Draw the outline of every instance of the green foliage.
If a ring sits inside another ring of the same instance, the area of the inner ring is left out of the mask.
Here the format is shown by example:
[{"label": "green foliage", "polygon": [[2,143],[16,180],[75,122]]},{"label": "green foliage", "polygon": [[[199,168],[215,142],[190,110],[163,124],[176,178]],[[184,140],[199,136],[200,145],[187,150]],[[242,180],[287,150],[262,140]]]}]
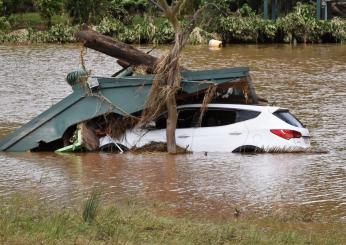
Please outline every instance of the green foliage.
[{"label": "green foliage", "polygon": [[153,43],[156,35],[156,26],[155,26],[151,23],[147,21],[145,21],[141,24],[136,24],[127,28],[125,28],[125,31],[119,35],[119,39],[124,42],[131,43],[139,43],[137,44],[146,43]]},{"label": "green foliage", "polygon": [[155,23],[149,19],[137,16],[130,25],[127,26],[118,20],[108,18],[101,22],[100,26],[98,26],[98,30],[102,31],[102,32],[115,37],[121,41],[128,43],[135,43],[139,44],[146,43],[152,43],[163,44],[172,42],[174,39],[174,30],[168,20],[159,21]]},{"label": "green foliage", "polygon": [[227,42],[257,42],[259,34],[258,24],[261,20],[257,17],[245,17],[241,18],[235,15],[227,17],[221,18],[220,23],[220,28],[218,32],[221,33],[223,39]]},{"label": "green foliage", "polygon": [[189,37],[189,44],[206,44],[210,41],[209,40],[213,38],[212,34],[209,33],[202,29],[198,27],[196,27],[191,33]]},{"label": "green foliage", "polygon": [[[9,21],[13,29],[30,28],[41,29],[46,25],[45,21],[40,14],[36,13],[26,13],[22,14],[13,14],[8,17],[8,21]],[[67,24],[69,23],[68,18],[67,16],[61,15],[55,15],[51,17],[52,25],[60,24],[65,23],[63,24]]]},{"label": "green foliage", "polygon": [[119,0],[111,0],[109,6],[108,5],[107,15],[109,15],[109,17],[117,19],[122,21],[126,23],[129,23],[131,18],[129,13],[121,3],[123,1]]},{"label": "green foliage", "polygon": [[261,42],[274,42],[276,38],[278,29],[277,26],[276,22],[271,20],[267,20],[259,19],[258,22],[258,41]]},{"label": "green foliage", "polygon": [[63,0],[34,0],[35,5],[40,14],[47,22],[49,27],[52,25],[52,16],[61,13],[63,8]]},{"label": "green foliage", "polygon": [[95,191],[93,191],[90,195],[88,199],[86,201],[84,205],[82,216],[84,222],[89,223],[90,223],[96,218],[97,212],[99,205],[99,194]]},{"label": "green foliage", "polygon": [[242,17],[254,17],[256,14],[249,5],[245,3],[242,7],[238,10]]},{"label": "green foliage", "polygon": [[4,32],[8,31],[11,27],[11,25],[9,21],[8,21],[6,17],[0,16],[0,31],[4,31]]},{"label": "green foliage", "polygon": [[116,1],[126,9],[129,11],[143,12],[144,11],[148,8],[149,2],[145,0],[118,0]]},{"label": "green foliage", "polygon": [[210,3],[214,4],[223,12],[230,12],[230,6],[236,1],[234,0],[201,0],[201,5],[204,5]]},{"label": "green foliage", "polygon": [[7,33],[1,33],[0,31],[0,42],[5,43],[27,43],[28,41],[28,37],[29,33],[28,30],[22,29],[23,30],[18,30],[13,32]]},{"label": "green foliage", "polygon": [[154,43],[162,44],[167,43],[171,43],[174,39],[174,29],[167,19],[163,21],[159,21],[161,22],[155,24],[156,28],[155,36],[153,40]]},{"label": "green foliage", "polygon": [[57,24],[59,25],[53,25],[51,29],[44,31],[36,31],[32,29],[29,29],[29,33],[28,38],[29,41],[35,43],[64,43],[73,42],[75,41],[74,34],[76,30],[76,28],[75,28],[61,24]]},{"label": "green foliage", "polygon": [[1,0],[2,4],[1,14],[7,15],[7,16],[14,13],[20,13],[31,12],[35,9],[34,8],[33,0]]},{"label": "green foliage", "polygon": [[50,38],[49,42],[54,43],[62,43],[71,42],[75,41],[74,34],[76,30],[76,28],[69,26],[61,24],[57,24],[59,25],[54,25],[49,31],[48,29],[48,33],[50,37]]},{"label": "green foliage", "polygon": [[[34,1],[42,16],[37,13],[28,13],[14,14],[4,17],[0,17],[0,42],[26,43],[31,42],[36,43],[55,42],[62,43],[75,41],[73,33],[78,27],[69,25],[71,19],[64,15],[55,15],[61,11],[63,2],[65,9],[72,18],[73,23],[78,24],[82,23],[95,24],[98,31],[128,43],[136,43],[140,44],[149,43],[165,44],[170,43],[174,40],[174,29],[166,18],[158,17],[158,12],[151,12],[152,5],[146,0],[34,0],[0,0],[4,7],[11,6],[13,11],[17,11],[15,3],[19,6],[28,6]],[[189,42],[193,44],[207,43],[212,37],[211,33],[221,36],[225,43],[238,42],[252,43],[263,42],[291,42],[295,40],[299,42],[346,42],[346,19],[336,18],[329,21],[316,20],[315,15],[315,9],[313,5],[303,4],[297,4],[294,11],[276,21],[262,19],[251,7],[255,6],[254,1],[216,0],[190,0],[188,7],[195,10],[200,4],[214,3],[222,10],[224,15],[228,10],[228,15],[224,16],[215,8],[203,14],[200,19],[202,24],[191,34]],[[44,21],[43,17],[53,26],[41,32]],[[230,9],[233,5],[240,6],[243,4],[241,8],[237,7],[237,11],[230,13]],[[189,22],[182,16],[181,21],[184,29]],[[25,30],[10,32],[10,30],[25,29]]]},{"label": "green foliage", "polygon": [[344,20],[340,18],[333,18],[329,23],[329,31],[333,37],[334,37],[337,42],[346,42],[346,20]]},{"label": "green foliage", "polygon": [[107,0],[65,0],[65,8],[66,10],[69,14],[72,19],[74,24],[80,24],[84,23],[89,24],[95,24],[99,22],[106,14],[109,7],[109,3],[111,3]]},{"label": "green foliage", "polygon": [[282,30],[284,34],[288,36],[291,40],[294,38],[300,41],[305,43],[309,41],[314,41],[314,32],[318,26],[318,22],[315,17],[315,11],[312,5],[298,3],[293,12],[290,13],[284,17],[278,20],[278,28]]},{"label": "green foliage", "polygon": [[315,8],[311,5],[298,3],[293,12],[282,18],[277,21],[278,29],[282,31],[284,35],[288,37],[291,42],[294,38],[299,42],[320,42],[326,39],[325,41],[334,42],[342,42],[346,40],[346,21],[342,19],[338,18],[333,18],[332,20],[328,21],[317,20],[315,17]]},{"label": "green foliage", "polygon": [[124,24],[120,21],[120,20],[107,17],[103,18],[99,25],[97,27],[97,31],[98,31],[102,34],[108,35],[111,36],[116,36],[123,32],[125,28]]}]

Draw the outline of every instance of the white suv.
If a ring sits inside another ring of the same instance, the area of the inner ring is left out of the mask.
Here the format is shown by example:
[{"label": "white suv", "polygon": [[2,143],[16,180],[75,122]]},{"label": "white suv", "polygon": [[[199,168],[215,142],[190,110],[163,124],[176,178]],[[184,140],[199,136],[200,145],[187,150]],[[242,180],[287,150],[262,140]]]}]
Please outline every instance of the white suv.
[{"label": "white suv", "polygon": [[[193,152],[238,152],[261,151],[269,152],[276,151],[303,151],[309,148],[310,144],[309,140],[310,136],[308,129],[286,109],[277,107],[229,104],[209,104],[208,108],[205,112],[201,122],[198,122],[202,104],[191,104],[178,107],[178,119],[176,133],[176,144]],[[152,127],[143,129],[136,129],[126,132],[125,136],[122,140],[113,142],[128,147],[126,148],[139,147],[152,142],[166,142],[166,114],[162,114],[153,124]],[[112,142],[105,140],[101,146]]]}]

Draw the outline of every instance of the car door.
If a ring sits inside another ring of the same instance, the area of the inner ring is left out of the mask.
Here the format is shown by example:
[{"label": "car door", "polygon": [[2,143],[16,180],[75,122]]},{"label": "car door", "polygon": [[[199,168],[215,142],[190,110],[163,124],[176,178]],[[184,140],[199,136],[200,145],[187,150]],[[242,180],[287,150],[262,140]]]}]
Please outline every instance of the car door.
[{"label": "car door", "polygon": [[205,113],[202,120],[200,127],[195,128],[193,137],[192,150],[196,152],[231,152],[244,144],[248,135],[248,131],[245,125],[241,122],[237,123],[237,110],[227,109],[209,108]]},{"label": "car door", "polygon": [[[191,126],[195,114],[198,109],[190,108],[192,109],[186,108],[188,109],[182,109],[178,110],[177,126],[176,131],[176,144],[179,146],[188,150],[191,150],[193,132],[194,128]],[[155,128],[147,129],[143,134],[140,139],[140,143],[136,145],[142,146],[151,142],[166,142],[166,126],[167,114],[164,114],[158,118],[155,122]]]},{"label": "car door", "polygon": [[193,124],[199,110],[196,108],[185,108],[183,109],[179,109],[178,112],[177,124],[176,133],[176,144],[179,146],[188,150],[192,150],[193,137],[195,128],[194,130]]}]

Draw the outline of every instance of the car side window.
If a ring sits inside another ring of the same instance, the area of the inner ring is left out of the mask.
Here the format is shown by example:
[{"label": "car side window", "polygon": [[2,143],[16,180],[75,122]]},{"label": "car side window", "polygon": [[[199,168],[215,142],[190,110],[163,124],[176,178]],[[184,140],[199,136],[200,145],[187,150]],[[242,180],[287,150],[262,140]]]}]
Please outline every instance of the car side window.
[{"label": "car side window", "polygon": [[241,122],[255,118],[259,115],[260,115],[261,112],[256,111],[244,110],[238,110],[237,113],[237,117],[236,122]]},{"label": "car side window", "polygon": [[[198,115],[199,109],[182,109],[178,111],[177,126],[177,128],[189,128],[193,127],[196,123],[196,115]],[[161,116],[156,120],[155,125],[156,129],[165,129],[167,126],[167,115],[165,112],[165,114]]]},{"label": "car side window", "polygon": [[205,112],[202,122],[201,127],[210,127],[223,126],[235,123],[236,121],[236,111],[230,110],[210,110],[209,108],[209,110]]},{"label": "car side window", "polygon": [[177,128],[190,128],[194,126],[196,119],[196,115],[198,114],[199,110],[200,109],[181,109],[183,110],[179,110],[178,113]]},{"label": "car side window", "polygon": [[156,129],[165,129],[167,125],[166,118],[167,120],[167,114],[165,114],[161,116],[156,120],[155,125]]},{"label": "car side window", "polygon": [[[210,109],[205,112],[200,127],[212,127],[223,126],[245,121],[255,118],[261,113],[257,111],[242,110],[222,109]],[[178,111],[177,128],[189,128],[197,126],[198,120],[199,118],[200,108],[196,108],[192,109],[188,108],[189,109],[182,109]],[[167,125],[166,126],[166,122],[167,114],[164,114],[156,120],[156,129],[165,129]]]}]

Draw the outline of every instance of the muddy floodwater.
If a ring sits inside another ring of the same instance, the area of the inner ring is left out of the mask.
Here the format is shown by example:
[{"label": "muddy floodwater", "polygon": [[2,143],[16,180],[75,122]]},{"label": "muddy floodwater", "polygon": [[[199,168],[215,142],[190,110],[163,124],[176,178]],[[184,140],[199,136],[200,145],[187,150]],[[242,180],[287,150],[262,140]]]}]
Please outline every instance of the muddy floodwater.
[{"label": "muddy floodwater", "polygon": [[[329,153],[289,154],[270,154],[242,155],[229,153],[221,154],[196,154],[173,156],[162,154],[132,155],[128,154],[120,155],[95,153],[58,155],[53,153],[0,153],[0,196],[7,197],[16,192],[31,193],[38,193],[40,197],[60,206],[74,205],[79,202],[95,187],[101,191],[104,200],[110,202],[129,197],[139,197],[166,202],[170,213],[226,217],[233,214],[235,206],[245,213],[258,213],[263,214],[304,210],[318,216],[331,218],[338,221],[346,222],[346,45],[310,45],[306,46],[272,45],[233,45],[219,50],[209,50],[207,46],[195,46],[186,48],[183,55],[183,66],[193,69],[200,69],[239,66],[247,66],[251,68],[255,86],[259,95],[266,98],[273,104],[289,108],[309,129],[312,135],[313,150],[323,150]],[[80,67],[79,46],[73,45],[63,46],[0,46],[0,138],[20,126],[70,93],[71,89],[64,79],[67,73]],[[97,75],[110,75],[119,69],[114,59],[89,50],[85,58],[87,68]],[[155,51],[157,55],[168,48],[163,47]]]}]

